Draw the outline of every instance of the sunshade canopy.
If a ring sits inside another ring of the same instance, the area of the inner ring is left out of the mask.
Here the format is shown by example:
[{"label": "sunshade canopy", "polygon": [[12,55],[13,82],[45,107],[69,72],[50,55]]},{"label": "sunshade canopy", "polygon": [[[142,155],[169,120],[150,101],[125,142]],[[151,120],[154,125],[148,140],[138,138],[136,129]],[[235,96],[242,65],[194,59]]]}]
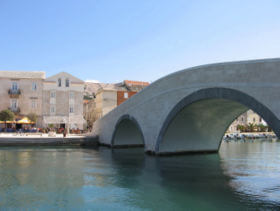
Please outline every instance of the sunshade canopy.
[{"label": "sunshade canopy", "polygon": [[35,123],[31,121],[26,117],[25,117],[22,119],[15,122],[18,124],[33,124]]}]

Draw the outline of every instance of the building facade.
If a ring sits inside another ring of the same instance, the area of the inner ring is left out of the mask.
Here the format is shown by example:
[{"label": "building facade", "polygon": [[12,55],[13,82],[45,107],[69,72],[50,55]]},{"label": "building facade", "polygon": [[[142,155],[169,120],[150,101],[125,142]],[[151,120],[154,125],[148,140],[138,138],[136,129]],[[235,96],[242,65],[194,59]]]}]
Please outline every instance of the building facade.
[{"label": "building facade", "polygon": [[117,107],[117,90],[113,89],[103,88],[96,93],[95,100],[95,110],[96,118],[98,119],[102,117],[112,110],[116,107]]},{"label": "building facade", "polygon": [[45,79],[43,83],[43,113],[42,111],[43,119],[43,126],[46,127],[52,124],[57,128],[82,129],[85,122],[83,116],[83,100],[84,82],[81,80],[65,72],[61,72],[51,77]]},{"label": "building facade", "polygon": [[149,83],[147,82],[135,81],[130,81],[126,80],[121,83],[115,84],[111,84],[105,85],[99,89],[98,90],[95,95],[95,111],[97,119],[101,118],[102,117],[128,99],[149,85]]},{"label": "building facade", "polygon": [[67,73],[63,72],[48,78],[45,77],[45,72],[32,72],[10,71],[0,71],[0,97],[1,101],[0,106],[0,111],[2,110],[9,109],[15,113],[17,118],[21,118],[32,113],[36,114],[37,118],[36,127],[48,127],[51,123],[56,127],[65,127],[83,129],[84,120],[83,117],[83,100],[84,82],[81,80]]},{"label": "building facade", "polygon": [[84,118],[86,122],[87,129],[88,129],[92,128],[93,124],[93,121],[94,123],[96,119],[95,110],[95,101],[92,99],[87,99],[89,100],[84,100],[84,110],[83,108],[84,114]]},{"label": "building facade", "polygon": [[84,117],[87,122],[88,130],[92,127],[94,121],[102,117],[134,95],[150,84],[148,82],[134,81],[124,80],[123,82],[114,84],[99,83],[87,82],[85,83],[84,98]]},{"label": "building facade", "polygon": [[8,109],[14,112],[18,118],[25,116],[31,113],[36,113],[37,117],[38,126],[42,124],[42,98],[43,82],[45,78],[45,72],[28,72],[6,71],[0,71],[0,97],[1,101],[0,106],[0,111],[3,110]]},{"label": "building facade", "polygon": [[233,122],[229,127],[228,130],[228,132],[232,133],[236,133],[241,132],[238,129],[238,125],[246,126],[247,125],[251,124],[255,125],[259,125],[261,124],[267,126],[267,124],[258,114],[251,110],[248,110],[248,111],[242,114],[236,119]]}]

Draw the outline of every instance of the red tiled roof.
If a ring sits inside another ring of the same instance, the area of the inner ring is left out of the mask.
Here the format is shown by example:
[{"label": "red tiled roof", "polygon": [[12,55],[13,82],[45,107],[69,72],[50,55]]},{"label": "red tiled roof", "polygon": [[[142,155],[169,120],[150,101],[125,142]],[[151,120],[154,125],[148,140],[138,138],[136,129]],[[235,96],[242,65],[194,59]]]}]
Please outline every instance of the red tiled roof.
[{"label": "red tiled roof", "polygon": [[138,81],[124,80],[124,83],[130,86],[148,86],[149,84],[149,82]]}]

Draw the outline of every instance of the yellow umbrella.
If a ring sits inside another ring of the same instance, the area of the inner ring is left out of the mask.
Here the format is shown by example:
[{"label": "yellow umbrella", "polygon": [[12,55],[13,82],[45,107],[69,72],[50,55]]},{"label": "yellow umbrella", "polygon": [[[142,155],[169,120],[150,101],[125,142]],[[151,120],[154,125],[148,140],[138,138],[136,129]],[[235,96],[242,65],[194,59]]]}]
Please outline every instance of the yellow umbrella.
[{"label": "yellow umbrella", "polygon": [[26,117],[25,117],[22,119],[17,121],[16,123],[19,124],[33,124],[35,123],[31,121]]},{"label": "yellow umbrella", "polygon": [[0,124],[4,124],[5,122],[4,121],[0,121]]}]

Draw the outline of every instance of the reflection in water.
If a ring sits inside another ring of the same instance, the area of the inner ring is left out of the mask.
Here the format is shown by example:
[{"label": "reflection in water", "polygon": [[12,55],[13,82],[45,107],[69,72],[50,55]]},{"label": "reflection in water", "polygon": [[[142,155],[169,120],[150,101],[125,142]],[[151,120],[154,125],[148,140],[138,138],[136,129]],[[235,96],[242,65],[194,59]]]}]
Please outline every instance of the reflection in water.
[{"label": "reflection in water", "polygon": [[252,197],[252,204],[256,200],[263,202],[269,201],[270,203],[279,204],[280,202],[280,182],[279,178],[280,174],[280,143],[274,143],[265,142],[261,143],[224,143],[220,152],[221,160],[221,167],[224,171],[224,174],[234,176],[230,183],[230,186],[241,195],[250,196]]},{"label": "reflection in water", "polygon": [[158,210],[169,210],[204,209],[211,210],[224,209],[233,210],[245,208],[274,208],[280,205],[280,185],[279,181],[280,171],[280,143],[262,143],[223,143],[219,154],[161,157],[156,157],[145,155],[142,149],[115,149],[99,148],[98,150],[78,148],[0,148],[0,208],[17,209],[45,209],[49,210],[62,209],[115,209],[119,210],[128,209],[139,210],[143,209]]}]

